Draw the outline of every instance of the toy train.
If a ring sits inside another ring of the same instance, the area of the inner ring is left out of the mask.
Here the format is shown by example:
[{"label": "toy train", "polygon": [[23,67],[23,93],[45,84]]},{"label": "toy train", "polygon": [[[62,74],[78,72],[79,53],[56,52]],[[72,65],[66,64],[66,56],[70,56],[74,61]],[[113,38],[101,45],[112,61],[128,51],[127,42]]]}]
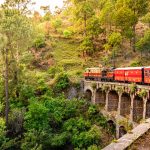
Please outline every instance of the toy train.
[{"label": "toy train", "polygon": [[99,67],[93,68],[87,68],[84,73],[84,76],[85,80],[90,80],[112,82],[120,82],[129,83],[146,84],[150,84],[150,66],[148,67],[135,67],[119,68],[113,69],[115,68],[107,69],[103,69]]}]

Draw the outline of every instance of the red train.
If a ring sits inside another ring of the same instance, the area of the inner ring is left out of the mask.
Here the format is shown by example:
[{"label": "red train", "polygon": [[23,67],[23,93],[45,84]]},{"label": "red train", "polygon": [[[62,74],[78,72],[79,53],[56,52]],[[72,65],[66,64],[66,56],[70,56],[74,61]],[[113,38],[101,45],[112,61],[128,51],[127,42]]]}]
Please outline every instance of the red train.
[{"label": "red train", "polygon": [[132,82],[142,84],[150,84],[150,66],[148,67],[129,67],[125,68],[107,69],[102,69],[98,67],[94,68],[88,68],[86,69],[84,74],[85,80],[90,80],[105,81],[109,81],[126,82]]}]

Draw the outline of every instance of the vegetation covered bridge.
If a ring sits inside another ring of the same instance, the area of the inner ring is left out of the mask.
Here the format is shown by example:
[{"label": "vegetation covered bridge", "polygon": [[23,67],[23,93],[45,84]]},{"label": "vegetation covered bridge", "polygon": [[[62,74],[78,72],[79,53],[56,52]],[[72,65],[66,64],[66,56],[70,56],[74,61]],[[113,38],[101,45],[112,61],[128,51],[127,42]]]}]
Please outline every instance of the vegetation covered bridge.
[{"label": "vegetation covered bridge", "polygon": [[138,125],[142,121],[148,118],[150,118],[150,86],[131,84],[112,82],[107,82],[89,81],[85,80],[84,83],[84,89],[85,97],[87,100],[92,102],[93,104],[97,104],[101,106],[101,111],[108,119],[108,123],[115,124],[116,128],[116,137],[119,138],[123,136],[126,133]]}]

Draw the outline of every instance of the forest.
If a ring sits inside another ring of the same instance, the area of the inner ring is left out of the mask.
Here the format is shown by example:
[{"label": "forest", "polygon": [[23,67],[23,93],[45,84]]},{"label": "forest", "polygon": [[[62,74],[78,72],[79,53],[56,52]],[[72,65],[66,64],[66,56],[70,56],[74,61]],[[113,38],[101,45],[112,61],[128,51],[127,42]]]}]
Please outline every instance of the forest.
[{"label": "forest", "polygon": [[94,67],[98,66],[111,67],[145,66],[150,64],[150,0],[64,0],[64,5],[62,8],[56,7],[55,12],[51,12],[50,8],[50,4],[40,7],[43,15],[36,11],[33,12],[31,8],[37,4],[29,0],[6,0],[0,6],[0,150],[7,150],[73,150],[97,150],[101,149],[113,141],[115,141],[115,133],[114,128],[108,126],[106,118],[100,112],[101,106],[91,104],[85,97],[82,90],[83,71],[88,67]]}]

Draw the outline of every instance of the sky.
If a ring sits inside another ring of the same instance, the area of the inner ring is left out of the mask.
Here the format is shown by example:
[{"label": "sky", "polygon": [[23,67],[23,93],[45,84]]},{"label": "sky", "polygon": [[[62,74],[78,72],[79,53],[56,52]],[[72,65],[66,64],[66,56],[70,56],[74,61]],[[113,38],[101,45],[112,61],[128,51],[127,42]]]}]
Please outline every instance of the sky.
[{"label": "sky", "polygon": [[[37,10],[40,11],[40,6],[45,6],[49,5],[52,13],[53,12],[54,12],[56,6],[58,6],[60,9],[63,5],[63,0],[31,0],[35,2],[36,2],[36,6],[35,4],[33,10]],[[0,4],[4,2],[4,0],[0,0]]]}]

